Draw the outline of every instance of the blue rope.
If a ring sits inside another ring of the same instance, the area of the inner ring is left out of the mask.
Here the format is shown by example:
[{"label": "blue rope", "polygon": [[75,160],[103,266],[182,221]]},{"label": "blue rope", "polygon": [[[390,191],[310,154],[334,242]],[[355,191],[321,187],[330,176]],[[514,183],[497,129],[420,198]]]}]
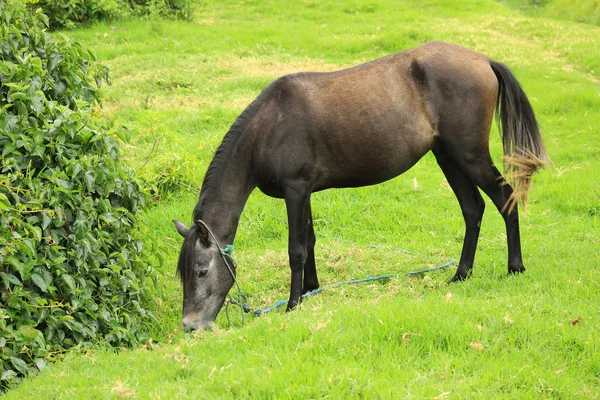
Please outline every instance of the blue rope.
[{"label": "blue rope", "polygon": [[[325,290],[344,285],[389,279],[395,276],[392,274],[385,274],[380,276],[351,280],[342,282],[338,282],[328,286],[322,287],[306,293],[301,296],[302,299],[319,293]],[[268,313],[288,303],[288,300],[278,300],[273,306],[263,309],[258,308],[254,310],[250,309],[247,311],[244,307],[244,311],[258,316]],[[452,260],[447,263],[434,267],[405,273],[404,276],[410,276],[422,274],[436,270],[444,269],[455,264],[455,260]]]},{"label": "blue rope", "polygon": [[[342,282],[338,282],[328,286],[318,288],[312,291],[306,293],[301,296],[302,299],[322,292],[322,291],[343,285],[353,284],[388,279],[394,276],[391,274],[380,275],[382,276],[373,277],[369,277],[361,279],[353,280]],[[269,313],[271,311],[288,303],[288,300],[279,300],[272,306],[268,308],[264,309],[259,308],[251,312],[255,315],[258,316]]]},{"label": "blue rope", "polygon": [[[228,310],[229,304],[238,305],[242,311],[242,326],[244,323],[244,313],[249,313],[258,316],[266,314],[288,303],[288,300],[279,300],[273,306],[263,309],[253,309],[248,305],[246,295],[241,289],[234,272],[237,266],[231,255],[234,250],[233,246],[229,243],[222,249],[215,236],[207,225],[203,221],[199,220],[197,222],[203,224],[213,238],[216,244],[219,249],[224,261],[231,273],[238,291],[238,299],[236,300],[228,294],[229,299],[225,307],[227,320],[232,326]],[[325,290],[344,285],[354,284],[374,281],[378,281],[393,278],[394,274],[385,274],[380,276],[357,279],[342,282],[338,282],[328,286],[318,288],[302,295],[301,299],[320,293]],[[404,276],[411,276],[425,273],[436,270],[444,269],[455,264],[455,260],[451,260],[445,264],[430,268],[405,273]],[[376,249],[386,249],[400,252],[404,254],[421,257],[421,255],[398,248],[386,246],[366,245],[361,246]],[[356,245],[357,244],[337,238],[332,240]],[[231,260],[233,266],[230,266],[227,257]]]},{"label": "blue rope", "polygon": [[448,263],[434,267],[415,271],[405,273],[404,276],[409,276],[421,274],[436,270],[443,269],[455,264],[455,260],[451,259]]}]

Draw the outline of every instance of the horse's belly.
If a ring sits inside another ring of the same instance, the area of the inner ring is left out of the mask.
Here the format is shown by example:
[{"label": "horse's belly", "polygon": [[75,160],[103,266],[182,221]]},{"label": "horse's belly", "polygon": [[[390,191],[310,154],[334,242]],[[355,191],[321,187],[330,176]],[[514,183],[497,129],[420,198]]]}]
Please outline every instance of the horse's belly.
[{"label": "horse's belly", "polygon": [[356,187],[372,185],[386,181],[400,175],[408,170],[418,161],[420,157],[415,159],[411,159],[410,162],[392,163],[389,162],[376,165],[365,165],[360,168],[356,168],[356,164],[349,168],[338,168],[319,171],[318,176],[322,177],[316,183],[317,190],[322,190],[328,188],[333,188]]},{"label": "horse's belly", "polygon": [[415,121],[408,126],[399,125],[387,127],[379,131],[364,130],[346,138],[346,142],[342,145],[337,141],[337,146],[330,146],[316,158],[318,167],[322,169],[321,176],[335,187],[352,187],[376,184],[393,178],[405,172],[409,169],[432,148],[435,138],[435,134],[430,127],[420,121]]}]

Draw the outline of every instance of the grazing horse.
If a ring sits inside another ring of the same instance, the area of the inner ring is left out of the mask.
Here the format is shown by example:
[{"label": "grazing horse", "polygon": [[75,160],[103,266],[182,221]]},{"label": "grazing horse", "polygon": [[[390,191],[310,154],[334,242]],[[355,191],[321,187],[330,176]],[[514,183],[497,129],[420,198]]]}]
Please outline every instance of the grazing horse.
[{"label": "grazing horse", "polygon": [[[404,173],[431,150],[461,206],[466,228],[460,261],[452,281],[460,281],[470,276],[485,205],[479,188],[490,198],[503,217],[507,232],[509,274],[523,272],[517,205],[518,199],[525,201],[532,175],[548,161],[531,105],[512,72],[503,64],[463,47],[439,42],[433,42],[361,65],[335,72],[323,73],[301,73],[284,76],[273,82],[246,108],[229,129],[208,168],[193,215],[194,222],[190,228],[174,220],[178,232],[185,238],[178,262],[178,271],[183,287],[183,323],[186,330],[204,329],[212,325],[234,281],[236,270],[227,265],[222,247],[233,243],[242,210],[251,192],[257,187],[268,196],[284,199],[288,215],[291,286],[287,310],[291,310],[299,303],[302,294],[319,287],[315,265],[315,241],[310,198],[313,192],[330,188],[357,187],[380,183]],[[494,165],[489,152],[489,136],[494,113],[501,124],[505,157],[513,177],[514,191]]]}]

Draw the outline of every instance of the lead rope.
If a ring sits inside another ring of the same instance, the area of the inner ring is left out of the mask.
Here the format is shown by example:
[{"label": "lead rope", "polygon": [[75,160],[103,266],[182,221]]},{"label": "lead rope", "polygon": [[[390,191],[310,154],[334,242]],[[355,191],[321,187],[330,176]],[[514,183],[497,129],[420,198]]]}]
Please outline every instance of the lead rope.
[{"label": "lead rope", "polygon": [[[214,234],[205,222],[201,220],[194,221],[201,224],[205,227],[217,246],[223,259],[231,274],[238,291],[237,301],[228,292],[228,301],[225,307],[226,317],[230,325],[233,326],[229,314],[229,305],[232,304],[240,307],[242,319],[242,327],[245,323],[244,314],[249,313],[258,316],[265,314],[283,305],[287,304],[288,300],[279,300],[272,306],[265,309],[253,309],[248,305],[246,295],[242,290],[236,278],[236,272],[237,266],[231,254],[234,250],[233,246],[229,244],[222,248]],[[325,290],[343,285],[360,283],[390,279],[394,276],[392,273],[379,276],[366,278],[335,283],[331,285],[315,289],[302,295],[301,299],[317,294]],[[405,276],[417,275],[436,270],[443,269],[455,264],[454,259],[444,264],[431,268],[405,273]],[[392,249],[406,254],[415,255],[402,249],[396,249]],[[231,266],[227,260],[228,258],[234,266]],[[378,248],[378,246],[369,246],[367,247]]]}]

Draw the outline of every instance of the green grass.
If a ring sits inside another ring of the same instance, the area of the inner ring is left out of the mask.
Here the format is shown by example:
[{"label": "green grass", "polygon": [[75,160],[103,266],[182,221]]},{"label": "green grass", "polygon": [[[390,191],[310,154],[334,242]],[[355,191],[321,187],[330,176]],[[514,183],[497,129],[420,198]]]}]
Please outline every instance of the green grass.
[{"label": "green grass", "polygon": [[600,25],[600,0],[501,0],[501,2],[521,11],[528,15],[567,20],[596,25]]},{"label": "green grass", "polygon": [[[554,167],[536,176],[527,215],[520,218],[526,274],[516,277],[506,277],[506,240],[503,220],[488,201],[473,276],[467,283],[446,285],[453,268],[409,279],[402,274],[459,258],[464,228],[458,204],[431,154],[401,177],[374,187],[317,193],[313,196],[319,277],[322,285],[386,273],[397,275],[388,282],[338,287],[306,300],[297,311],[286,314],[280,309],[262,318],[248,318],[242,327],[237,313],[232,328],[220,314],[215,331],[188,335],[181,331],[181,290],[173,271],[181,242],[170,220],[190,221],[198,191],[184,188],[171,195],[167,190],[142,218],[148,246],[161,246],[167,258],[156,288],[156,324],[151,331],[153,343],[146,348],[115,353],[99,350],[76,353],[5,395],[9,398],[186,398],[196,395],[210,398],[600,398],[600,179],[600,142],[597,131],[600,114],[600,29],[594,26],[525,16],[491,0],[470,1],[304,2],[292,5],[284,1],[204,2],[198,6],[194,22],[135,21],[100,25],[68,33],[96,52],[112,71],[113,85],[104,89],[104,112],[129,129],[133,139],[122,147],[127,162],[145,177],[172,176],[197,189],[216,146],[238,114],[272,80],[285,73],[307,70],[332,70],[356,64],[432,40],[442,40],[465,45],[508,64],[520,80],[534,105]],[[235,246],[241,284],[254,307],[267,307],[288,294],[287,236],[283,203],[256,192],[252,195],[242,215]],[[501,140],[493,133],[491,147],[495,159],[501,165]],[[412,256],[391,250],[394,246],[420,255]],[[374,250],[369,243],[386,247]]]}]

